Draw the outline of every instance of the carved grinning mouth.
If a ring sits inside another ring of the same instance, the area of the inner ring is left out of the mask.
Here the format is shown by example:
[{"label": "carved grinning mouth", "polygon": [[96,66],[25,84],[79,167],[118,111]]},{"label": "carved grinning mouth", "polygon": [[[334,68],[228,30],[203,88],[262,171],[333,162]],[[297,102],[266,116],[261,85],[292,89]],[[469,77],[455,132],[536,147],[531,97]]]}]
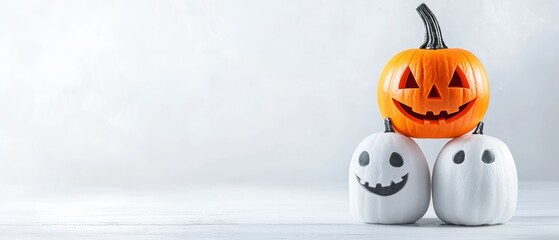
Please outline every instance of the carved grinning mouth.
[{"label": "carved grinning mouth", "polygon": [[458,111],[453,113],[449,113],[446,111],[442,111],[438,114],[435,114],[431,111],[427,111],[424,115],[413,111],[412,107],[406,105],[394,99],[392,99],[395,105],[400,111],[403,114],[410,119],[423,125],[426,120],[432,124],[437,124],[441,121],[445,121],[447,124],[461,117],[471,109],[474,103],[477,98],[472,99],[474,100],[469,101],[459,107]]},{"label": "carved grinning mouth", "polygon": [[360,177],[356,175],[357,180],[360,185],[361,185],[367,190],[372,193],[382,196],[389,196],[394,194],[401,190],[405,185],[407,181],[408,177],[408,174],[406,174],[400,178],[402,178],[401,182],[395,183],[393,180],[389,186],[384,187],[379,183],[377,183],[375,187],[370,187],[368,182],[365,182],[365,184],[361,184],[361,179]]}]

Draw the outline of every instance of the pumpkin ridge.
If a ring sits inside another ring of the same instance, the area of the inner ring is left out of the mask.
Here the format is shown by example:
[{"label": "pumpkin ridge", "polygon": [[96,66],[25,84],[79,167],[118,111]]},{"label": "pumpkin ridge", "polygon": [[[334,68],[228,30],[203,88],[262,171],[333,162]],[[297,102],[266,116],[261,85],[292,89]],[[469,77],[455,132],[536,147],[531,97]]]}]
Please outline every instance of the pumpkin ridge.
[{"label": "pumpkin ridge", "polygon": [[[445,54],[447,66],[446,64],[446,69],[454,69],[450,71],[449,70],[450,76],[445,76],[446,79],[448,79],[446,83],[447,87],[448,95],[447,97],[450,98],[451,95],[448,83],[451,81],[453,76],[456,72],[456,68],[460,68],[460,62],[452,61],[454,58],[452,57],[456,55],[456,53],[455,49],[450,48],[452,49],[448,49],[448,54]],[[464,90],[461,90],[458,97],[457,95],[456,98],[461,99],[461,102],[471,101],[472,99],[468,100],[466,94],[464,94]],[[468,81],[467,77],[463,76],[459,76],[461,81],[463,81],[463,78],[466,78],[466,82]]]},{"label": "pumpkin ridge", "polygon": [[[473,80],[475,87],[474,91],[478,94],[487,94],[485,108],[484,112],[486,111],[489,105],[490,96],[489,95],[490,90],[489,81],[486,79],[478,79],[479,76],[473,68],[472,66],[476,66],[476,68],[480,71],[483,76],[487,76],[487,72],[479,59],[473,54],[467,50],[463,49],[453,49],[466,57],[469,66],[469,70],[472,72]],[[484,89],[484,91],[480,91],[480,87]]]},{"label": "pumpkin ridge", "polygon": [[[461,55],[465,58],[467,63],[468,63],[468,67],[467,71],[471,71],[472,72],[471,77],[472,75],[473,79],[466,79],[466,80],[471,82],[474,84],[470,84],[470,90],[476,93],[479,93],[478,78],[471,66],[474,65],[479,68],[478,63],[479,61],[474,61],[473,62],[471,57],[473,54],[461,49],[453,49],[453,51],[457,54]],[[464,72],[466,70],[462,67],[461,69],[463,74],[466,75]],[[473,59],[476,60],[478,59]]]}]

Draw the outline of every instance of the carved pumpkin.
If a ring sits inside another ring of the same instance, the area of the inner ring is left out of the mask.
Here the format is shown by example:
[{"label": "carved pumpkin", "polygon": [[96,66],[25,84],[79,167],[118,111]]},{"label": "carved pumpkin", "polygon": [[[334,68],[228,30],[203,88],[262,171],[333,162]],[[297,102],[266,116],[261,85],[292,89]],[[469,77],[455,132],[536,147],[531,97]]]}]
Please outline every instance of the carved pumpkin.
[{"label": "carved pumpkin", "polygon": [[464,225],[487,225],[505,223],[513,216],[517,202],[518,183],[515,163],[509,148],[501,140],[483,134],[483,123],[480,124],[473,134],[468,134],[452,140],[445,145],[439,154],[434,165],[432,178],[433,182],[433,206],[437,216],[446,223]]},{"label": "carved pumpkin", "polygon": [[385,122],[385,133],[375,133],[363,140],[356,149],[351,160],[349,174],[349,192],[350,212],[358,220],[365,223],[398,224],[413,223],[422,217],[427,211],[430,200],[430,174],[426,159],[416,142],[410,138],[394,132],[388,118]]},{"label": "carved pumpkin", "polygon": [[454,48],[447,48],[443,40],[439,25],[435,17],[425,4],[421,4],[417,9],[425,25],[427,33],[423,45],[418,49],[411,49],[401,52],[391,59],[385,67],[380,77],[377,95],[380,110],[383,118],[390,117],[397,131],[409,137],[428,138],[451,138],[463,135],[472,129],[482,120],[488,106],[489,98],[489,84],[486,72],[482,64],[473,54],[466,50]]}]

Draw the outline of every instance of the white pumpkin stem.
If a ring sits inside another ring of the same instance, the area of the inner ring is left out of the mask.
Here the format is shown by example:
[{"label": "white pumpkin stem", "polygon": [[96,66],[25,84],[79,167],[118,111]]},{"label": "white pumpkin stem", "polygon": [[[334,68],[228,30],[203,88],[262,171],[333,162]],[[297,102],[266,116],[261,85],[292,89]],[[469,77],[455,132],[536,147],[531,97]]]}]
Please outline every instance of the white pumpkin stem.
[{"label": "white pumpkin stem", "polygon": [[483,124],[483,122],[479,122],[474,131],[473,134],[478,134],[483,135],[484,122]]},{"label": "white pumpkin stem", "polygon": [[385,117],[384,123],[385,129],[385,133],[393,133],[395,132],[393,128],[391,119],[388,116],[386,119]]}]

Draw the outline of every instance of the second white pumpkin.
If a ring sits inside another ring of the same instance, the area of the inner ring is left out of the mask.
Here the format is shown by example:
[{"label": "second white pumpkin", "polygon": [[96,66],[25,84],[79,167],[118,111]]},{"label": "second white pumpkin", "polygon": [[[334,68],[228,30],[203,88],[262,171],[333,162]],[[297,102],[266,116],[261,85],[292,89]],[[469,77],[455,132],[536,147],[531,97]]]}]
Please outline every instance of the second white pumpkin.
[{"label": "second white pumpkin", "polygon": [[507,145],[497,138],[483,135],[483,123],[479,124],[475,133],[466,135],[453,139],[445,145],[439,154],[434,166],[432,180],[433,207],[438,217],[444,222],[461,225],[487,225],[505,223],[513,216],[516,207],[518,186],[516,167],[511,153]]}]

